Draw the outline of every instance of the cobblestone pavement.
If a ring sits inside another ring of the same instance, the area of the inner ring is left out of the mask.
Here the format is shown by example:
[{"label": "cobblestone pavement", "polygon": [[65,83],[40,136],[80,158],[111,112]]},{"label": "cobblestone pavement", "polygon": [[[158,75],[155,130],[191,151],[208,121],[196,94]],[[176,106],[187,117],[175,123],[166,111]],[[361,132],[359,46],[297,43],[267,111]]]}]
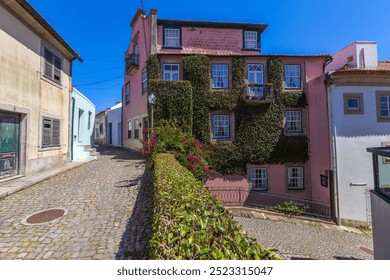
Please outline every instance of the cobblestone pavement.
[{"label": "cobblestone pavement", "polygon": [[259,243],[265,247],[277,249],[282,257],[286,259],[315,259],[319,260],[346,259],[355,259],[372,260],[373,256],[360,249],[362,247],[372,250],[373,246],[372,237],[366,234],[360,234],[353,232],[348,232],[336,226],[321,224],[295,223],[290,222],[265,219],[257,219],[242,217],[234,217],[240,223],[250,236],[257,239]]},{"label": "cobblestone pavement", "polygon": [[[132,229],[129,221],[134,220],[133,211],[145,170],[145,161],[138,153],[116,148],[100,148],[101,155],[99,159],[71,170],[0,200],[0,259],[108,259],[123,258],[128,255],[128,250],[121,248],[129,241],[123,239],[129,238],[125,233]],[[52,208],[61,208],[67,211],[65,215],[58,219],[44,224],[36,225],[24,225],[21,221],[28,216],[37,212]]]}]

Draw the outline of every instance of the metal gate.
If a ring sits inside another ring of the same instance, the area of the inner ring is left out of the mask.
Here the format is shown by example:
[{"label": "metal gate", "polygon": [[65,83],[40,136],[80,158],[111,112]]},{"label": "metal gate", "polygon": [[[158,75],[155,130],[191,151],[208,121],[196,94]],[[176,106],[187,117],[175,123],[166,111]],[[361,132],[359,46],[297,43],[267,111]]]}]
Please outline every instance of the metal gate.
[{"label": "metal gate", "polygon": [[20,134],[19,129],[20,123],[20,119],[19,115],[10,113],[0,112],[0,178],[8,176],[16,175],[18,171],[19,157],[19,136]]}]

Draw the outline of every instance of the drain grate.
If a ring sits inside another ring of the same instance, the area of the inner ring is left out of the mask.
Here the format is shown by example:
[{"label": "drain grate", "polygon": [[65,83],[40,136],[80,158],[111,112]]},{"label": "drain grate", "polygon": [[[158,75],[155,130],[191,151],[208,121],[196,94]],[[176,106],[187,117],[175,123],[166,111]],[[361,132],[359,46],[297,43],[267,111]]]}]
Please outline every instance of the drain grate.
[{"label": "drain grate", "polygon": [[23,224],[32,225],[44,224],[59,218],[66,214],[66,211],[63,209],[47,209],[49,210],[42,211],[29,216],[22,221]]}]

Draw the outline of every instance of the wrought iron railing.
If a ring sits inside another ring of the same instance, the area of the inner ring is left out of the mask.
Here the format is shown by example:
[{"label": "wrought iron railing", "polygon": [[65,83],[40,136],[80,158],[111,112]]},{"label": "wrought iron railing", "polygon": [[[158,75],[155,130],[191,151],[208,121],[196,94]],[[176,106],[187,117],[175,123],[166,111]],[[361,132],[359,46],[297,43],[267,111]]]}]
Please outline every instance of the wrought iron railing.
[{"label": "wrought iron railing", "polygon": [[138,69],[139,63],[139,55],[137,54],[131,54],[126,60],[126,73],[128,74],[134,69]]},{"label": "wrought iron railing", "polygon": [[316,201],[306,198],[284,194],[267,192],[254,191],[250,191],[245,187],[208,187],[209,191],[216,197],[226,206],[249,206],[266,208],[281,204],[287,201],[292,201],[304,204],[308,206],[304,214],[307,215],[327,219],[331,219],[331,208],[330,203],[318,201]]},{"label": "wrought iron railing", "polygon": [[261,101],[265,100],[265,101],[269,100],[273,100],[274,96],[273,89],[272,85],[256,84],[250,83],[247,88],[247,92],[245,96],[246,101],[247,100],[254,100]]}]

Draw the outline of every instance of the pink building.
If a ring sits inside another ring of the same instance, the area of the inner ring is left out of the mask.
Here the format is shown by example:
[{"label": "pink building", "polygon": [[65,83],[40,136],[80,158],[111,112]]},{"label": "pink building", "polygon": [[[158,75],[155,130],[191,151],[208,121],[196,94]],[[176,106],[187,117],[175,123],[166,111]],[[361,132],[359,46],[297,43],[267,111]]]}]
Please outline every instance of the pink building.
[{"label": "pink building", "polygon": [[[147,66],[149,55],[156,55],[160,63],[160,76],[162,80],[183,80],[183,58],[192,55],[206,55],[210,62],[210,92],[216,94],[227,93],[233,89],[234,58],[242,58],[245,64],[245,95],[241,101],[253,112],[260,106],[267,108],[284,97],[275,97],[276,89],[275,85],[269,85],[270,73],[266,62],[276,57],[280,63],[282,77],[280,94],[296,96],[301,95],[307,99],[302,106],[284,104],[282,121],[276,125],[280,128],[280,139],[291,144],[281,149],[283,153],[278,160],[271,159],[257,162],[248,158],[245,180],[235,179],[238,185],[245,188],[249,193],[282,195],[287,199],[301,198],[304,200],[324,203],[329,206],[330,201],[329,168],[329,144],[326,90],[324,83],[324,68],[329,58],[329,55],[307,55],[261,54],[261,35],[268,25],[262,24],[190,21],[157,19],[157,10],[152,9],[147,16],[144,10],[139,9],[131,22],[132,34],[129,46],[126,52],[126,73],[123,89],[123,146],[132,150],[142,147],[140,140],[144,138],[143,130],[148,127],[147,97],[149,93],[147,86]],[[210,143],[229,141],[238,144],[240,131],[244,127],[242,115],[239,119],[235,111],[224,108],[212,108],[210,112]],[[305,139],[306,159],[301,162],[300,157],[294,158],[295,149],[294,144],[296,139]],[[233,183],[228,178],[224,180],[217,176],[205,183],[209,187],[232,187]]]}]

